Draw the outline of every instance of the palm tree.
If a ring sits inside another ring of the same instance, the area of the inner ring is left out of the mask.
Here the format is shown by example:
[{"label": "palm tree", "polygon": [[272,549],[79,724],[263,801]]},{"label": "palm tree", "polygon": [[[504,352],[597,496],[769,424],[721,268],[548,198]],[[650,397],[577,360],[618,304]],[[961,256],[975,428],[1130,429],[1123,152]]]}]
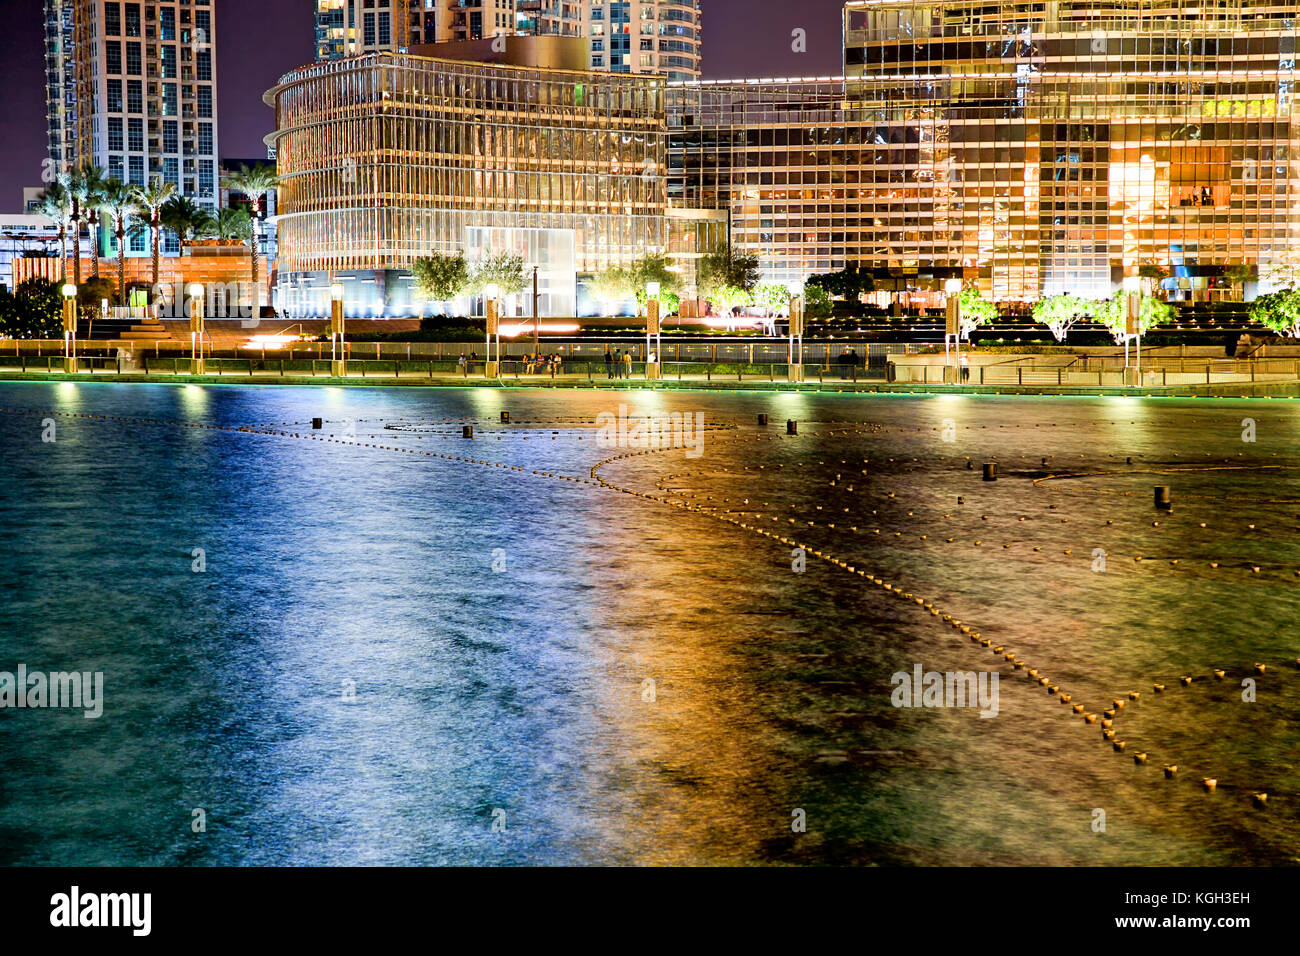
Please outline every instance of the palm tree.
[{"label": "palm tree", "polygon": [[134,187],[132,192],[135,204],[135,211],[147,220],[151,238],[152,268],[152,285],[156,290],[159,284],[160,260],[161,210],[175,194],[176,188],[174,184],[165,181],[160,177],[154,177],[147,187]]},{"label": "palm tree", "polygon": [[261,297],[258,272],[259,253],[258,242],[258,227],[263,207],[263,198],[266,193],[276,188],[280,183],[280,177],[268,166],[258,166],[251,168],[242,165],[239,171],[226,177],[224,186],[229,190],[244,194],[249,199],[251,215],[251,234],[250,238],[251,256],[251,275],[255,298],[254,305],[255,309],[260,309]]},{"label": "palm tree", "polygon": [[210,233],[216,228],[214,218],[208,210],[184,196],[174,196],[161,207],[159,219],[162,225],[174,232],[181,241],[188,241]]},{"label": "palm tree", "polygon": [[[98,278],[100,265],[99,228],[101,224],[100,207],[104,183],[108,176],[102,168],[88,163],[79,170],[72,179],[72,186],[84,213],[90,234],[91,252],[91,278]],[[77,258],[79,262],[79,240]]]},{"label": "palm tree", "polygon": [[111,223],[117,246],[118,290],[119,305],[126,305],[125,274],[125,240],[132,215],[136,209],[136,199],[134,189],[118,180],[110,178],[105,181],[102,196],[102,208]]},{"label": "palm tree", "polygon": [[226,208],[219,210],[212,224],[211,233],[218,239],[228,241],[244,241],[250,238],[252,231],[252,224],[248,211],[241,208]]},{"label": "palm tree", "polygon": [[61,269],[60,274],[60,282],[65,283],[67,279],[67,234],[72,212],[72,198],[65,179],[61,176],[50,183],[40,194],[36,208],[38,213],[50,219],[58,225]]}]

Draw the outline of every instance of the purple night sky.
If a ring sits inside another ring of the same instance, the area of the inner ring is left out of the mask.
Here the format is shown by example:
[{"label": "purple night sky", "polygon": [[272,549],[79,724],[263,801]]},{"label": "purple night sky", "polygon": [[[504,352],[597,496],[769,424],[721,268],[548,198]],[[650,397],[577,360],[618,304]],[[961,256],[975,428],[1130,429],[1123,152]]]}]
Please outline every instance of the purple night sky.
[{"label": "purple night sky", "polygon": [[[261,103],[261,95],[283,72],[311,61],[314,55],[311,0],[218,0],[219,139],[223,157],[248,158],[265,156],[261,137],[272,129],[273,113]],[[840,0],[703,0],[704,76],[711,78],[830,75],[840,72]],[[0,212],[19,212],[22,187],[38,185],[46,145],[43,88],[42,0],[5,0],[7,30],[0,37],[0,118]],[[791,33],[796,27],[807,30],[807,54],[791,52]]]}]

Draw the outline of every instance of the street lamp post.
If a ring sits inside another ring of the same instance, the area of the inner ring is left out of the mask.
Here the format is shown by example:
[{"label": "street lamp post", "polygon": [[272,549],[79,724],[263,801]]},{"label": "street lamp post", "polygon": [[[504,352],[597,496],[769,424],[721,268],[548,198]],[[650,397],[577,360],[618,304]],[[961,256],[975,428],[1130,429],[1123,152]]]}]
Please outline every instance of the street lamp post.
[{"label": "street lamp post", "polygon": [[804,327],[804,296],[795,296],[790,299],[789,307],[790,317],[789,329],[788,370],[787,379],[791,382],[803,382],[802,342]]},{"label": "street lamp post", "polygon": [[[500,294],[500,288],[495,282],[484,287],[485,302],[486,334],[486,353],[484,371],[485,378],[499,378],[500,362],[499,319],[499,307],[498,298]],[[496,360],[493,359],[493,344],[494,340],[496,344]]]},{"label": "street lamp post", "polygon": [[[1142,281],[1138,275],[1130,275],[1123,278],[1125,310],[1125,333],[1124,337],[1125,349],[1126,384],[1136,386],[1140,384],[1140,361],[1141,315],[1142,302],[1141,289]],[[1130,370],[1129,363],[1129,343],[1131,339],[1134,343],[1135,359],[1134,365]]]},{"label": "street lamp post", "polygon": [[191,364],[191,374],[204,374],[205,364],[203,357],[204,311],[204,286],[199,283],[191,283],[187,289],[190,299],[190,318],[192,353]]},{"label": "street lamp post", "polygon": [[331,346],[331,376],[341,378],[347,375],[347,364],[345,340],[345,325],[344,304],[345,286],[336,282],[330,285],[331,307],[331,324],[330,328]]},{"label": "street lamp post", "polygon": [[65,347],[65,372],[70,374],[78,372],[78,363],[76,355],[76,329],[77,317],[76,304],[77,286],[70,283],[62,285],[63,305],[63,320]]},{"label": "street lamp post", "polygon": [[945,365],[944,380],[957,381],[956,369],[951,363],[949,347],[950,341],[955,352],[960,353],[961,317],[960,296],[963,284],[961,278],[950,278],[945,281],[944,289],[946,294],[945,335]]},{"label": "street lamp post", "polygon": [[649,280],[646,284],[646,366],[645,379],[650,380],[657,380],[661,378],[661,364],[660,360],[661,342],[660,304],[661,282]]}]

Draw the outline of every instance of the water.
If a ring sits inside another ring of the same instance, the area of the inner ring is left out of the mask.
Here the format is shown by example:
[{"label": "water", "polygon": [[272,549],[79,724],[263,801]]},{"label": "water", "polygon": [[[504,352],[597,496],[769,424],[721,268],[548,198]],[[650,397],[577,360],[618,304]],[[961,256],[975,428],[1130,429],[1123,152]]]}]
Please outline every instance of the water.
[{"label": "water", "polygon": [[[1300,403],[752,394],[1,384],[0,669],[103,671],[105,715],[30,709],[0,711],[0,861],[29,864],[1294,864],[1300,856],[1297,598]],[[804,573],[793,572],[791,547],[718,519],[763,526],[906,588],[1026,660],[1095,712],[1139,690],[1115,723],[1124,754],[1040,686],[927,611],[809,553]],[[601,447],[593,421],[622,402],[640,413],[701,412],[708,423],[700,458],[679,450],[619,458],[597,472],[612,485],[683,502],[698,512],[532,471],[586,478],[595,463],[626,451]],[[999,716],[983,720],[973,708],[893,708],[891,674],[925,670],[999,670]],[[524,472],[364,446],[369,444],[480,458]],[[309,440],[313,415],[338,439],[353,428],[357,445]],[[1152,509],[1152,485],[1173,487],[1173,513]],[[997,458],[1000,480],[983,483],[978,464]],[[1243,418],[1255,419],[1256,442],[1242,442]],[[1244,678],[1256,680],[1254,703],[1242,701]]]}]

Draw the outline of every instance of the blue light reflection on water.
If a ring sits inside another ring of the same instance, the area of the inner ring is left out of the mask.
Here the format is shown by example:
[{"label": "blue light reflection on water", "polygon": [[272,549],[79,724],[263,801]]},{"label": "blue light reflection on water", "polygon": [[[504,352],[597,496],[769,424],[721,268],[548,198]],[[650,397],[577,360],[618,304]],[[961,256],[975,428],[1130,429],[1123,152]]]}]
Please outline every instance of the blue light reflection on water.
[{"label": "blue light reflection on water", "polygon": [[[1217,811],[1184,796],[1148,791],[1025,688],[1005,686],[1002,720],[954,712],[900,712],[888,707],[888,674],[913,664],[972,667],[934,627],[818,566],[796,580],[781,549],[765,550],[714,523],[595,489],[371,449],[168,426],[60,417],[57,443],[41,443],[39,417],[0,414],[6,476],[0,486],[3,667],[104,670],[109,703],[100,721],[52,711],[0,712],[0,858],[24,862],[126,863],[1015,862],[1233,862],[1233,841],[1295,857],[1295,808],[1223,837],[1206,836]],[[353,420],[360,436],[391,419],[481,419],[473,455],[578,476],[604,455],[587,431],[537,425],[490,428],[502,408],[519,419],[591,418],[618,405],[704,411],[711,419],[749,421],[757,408],[779,415],[888,422],[892,430],[864,439],[806,435],[789,444],[711,449],[700,462],[634,459],[618,473],[648,490],[662,472],[784,460],[801,478],[746,475],[747,487],[786,508],[826,501],[828,472],[849,449],[877,462],[862,484],[903,493],[932,522],[970,476],[931,462],[958,451],[937,441],[938,422],[951,417],[975,456],[1104,456],[1121,433],[1126,454],[1241,450],[1232,422],[1244,407],[1268,422],[1252,455],[1294,447],[1296,413],[1288,403],[1003,402],[870,400],[790,395],[627,394],[2,385],[0,406],[241,426],[277,423],[306,434],[311,416]],[[1258,634],[1294,619],[1295,597],[1273,588],[1252,591],[1256,625],[1228,622],[1201,633],[1232,589],[1200,578],[1152,579],[1121,599],[1111,581],[981,554],[875,547],[870,560],[992,622],[1067,678],[1105,697],[1142,673],[1284,650],[1290,639]],[[1127,501],[1054,488],[1062,517],[1116,514],[1118,548],[1150,546]],[[1030,536],[1058,552],[1090,548],[1038,508]],[[1025,483],[1007,479],[977,492],[995,515],[1014,514]],[[1296,739],[1277,702],[1263,702],[1261,724],[1284,741]],[[789,810],[807,803],[813,825],[800,843],[789,836]],[[1106,842],[1085,826],[1099,800],[1114,808]],[[1252,755],[1217,740],[1217,766],[1246,769]],[[1195,727],[1152,725],[1197,753]],[[464,455],[466,443],[429,434],[418,446]],[[1261,553],[1280,561],[1294,554],[1293,539],[1274,538]],[[1276,491],[1280,483],[1240,474],[1235,488]],[[648,674],[661,690],[654,708],[639,698]],[[207,810],[209,833],[190,833],[193,808]],[[1296,776],[1283,751],[1272,755],[1283,780]],[[505,549],[506,572],[491,571],[494,547]],[[193,548],[204,548],[207,571],[192,572]],[[1191,418],[1221,415],[1221,435]],[[722,492],[729,476],[691,478]],[[492,810],[504,810],[506,833],[492,832]],[[1053,848],[1028,850],[1024,833]]]}]

